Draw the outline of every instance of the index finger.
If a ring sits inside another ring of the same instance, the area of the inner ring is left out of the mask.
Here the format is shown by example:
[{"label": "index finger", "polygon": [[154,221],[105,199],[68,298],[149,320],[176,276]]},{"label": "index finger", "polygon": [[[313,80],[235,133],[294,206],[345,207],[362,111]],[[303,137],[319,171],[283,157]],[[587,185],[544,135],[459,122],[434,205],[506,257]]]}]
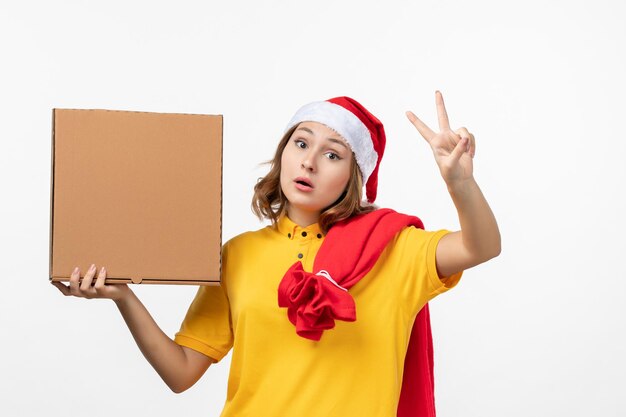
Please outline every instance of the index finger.
[{"label": "index finger", "polygon": [[414,125],[420,134],[430,143],[431,138],[435,136],[435,133],[412,112],[407,110],[405,113],[410,122]]},{"label": "index finger", "polygon": [[436,105],[438,114],[439,126],[440,130],[448,130],[450,129],[449,125],[449,121],[445,106],[443,99],[442,93],[438,90],[436,92]]}]

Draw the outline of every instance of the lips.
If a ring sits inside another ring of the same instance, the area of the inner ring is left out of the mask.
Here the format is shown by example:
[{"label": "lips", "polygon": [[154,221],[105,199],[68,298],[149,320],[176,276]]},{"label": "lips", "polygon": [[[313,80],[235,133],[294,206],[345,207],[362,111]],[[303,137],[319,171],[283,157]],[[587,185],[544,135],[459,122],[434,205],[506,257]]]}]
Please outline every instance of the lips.
[{"label": "lips", "polygon": [[312,188],[314,188],[312,183],[311,180],[305,177],[297,177],[294,181],[295,183]]}]

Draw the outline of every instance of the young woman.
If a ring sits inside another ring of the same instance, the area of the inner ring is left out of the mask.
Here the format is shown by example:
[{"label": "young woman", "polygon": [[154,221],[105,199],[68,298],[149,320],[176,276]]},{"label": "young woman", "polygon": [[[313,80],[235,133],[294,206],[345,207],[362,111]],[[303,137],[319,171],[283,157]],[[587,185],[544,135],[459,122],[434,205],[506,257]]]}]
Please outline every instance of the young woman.
[{"label": "young woman", "polygon": [[[407,117],[431,147],[459,216],[461,231],[425,231],[419,218],[375,207],[378,172],[386,141],[383,124],[358,102],[346,96],[308,104],[299,109],[289,122],[275,154],[269,173],[256,184],[252,207],[256,215],[270,220],[272,225],[234,237],[222,246],[222,285],[200,287],[174,340],[164,334],[132,291],[125,285],[105,285],[106,270],[102,267],[94,283],[95,264],[88,270],[80,284],[80,270],[74,269],[68,286],[53,282],[65,295],[114,299],[144,356],[173,391],[182,392],[194,384],[212,363],[218,362],[233,348],[227,398],[221,416],[434,416],[432,365],[432,343],[427,301],[457,285],[463,271],[500,254],[500,236],[497,223],[473,176],[474,137],[465,127],[451,131],[441,92],[435,92],[440,132],[433,131],[409,111]],[[365,187],[367,202],[361,197]]]}]

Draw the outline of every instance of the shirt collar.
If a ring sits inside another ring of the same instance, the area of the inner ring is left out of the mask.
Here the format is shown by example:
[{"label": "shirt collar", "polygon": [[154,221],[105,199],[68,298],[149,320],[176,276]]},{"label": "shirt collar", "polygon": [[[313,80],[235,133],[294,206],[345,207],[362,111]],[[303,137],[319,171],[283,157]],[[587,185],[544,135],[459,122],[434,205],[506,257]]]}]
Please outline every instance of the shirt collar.
[{"label": "shirt collar", "polygon": [[297,239],[301,240],[314,239],[322,239],[324,236],[317,222],[306,227],[302,227],[293,222],[284,212],[279,217],[276,228],[279,233],[290,239]]}]

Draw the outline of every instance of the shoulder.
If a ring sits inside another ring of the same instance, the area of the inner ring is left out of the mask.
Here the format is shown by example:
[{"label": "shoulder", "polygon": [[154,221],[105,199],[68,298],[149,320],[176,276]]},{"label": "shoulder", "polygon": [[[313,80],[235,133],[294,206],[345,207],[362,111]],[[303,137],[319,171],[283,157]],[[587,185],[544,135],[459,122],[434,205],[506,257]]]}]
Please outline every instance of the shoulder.
[{"label": "shoulder", "polygon": [[409,252],[413,254],[421,253],[425,254],[429,252],[434,251],[441,238],[451,232],[445,229],[435,230],[426,230],[418,228],[414,226],[410,226],[404,228],[396,234],[388,249],[394,252]]},{"label": "shoulder", "polygon": [[232,276],[238,276],[242,273],[247,274],[250,268],[256,268],[265,262],[269,262],[282,252],[277,247],[277,243],[281,235],[270,226],[266,226],[258,230],[245,232],[235,236],[224,243],[222,250],[222,276],[225,281],[232,278]]},{"label": "shoulder", "polygon": [[247,249],[253,246],[266,243],[270,239],[272,239],[274,234],[276,233],[271,226],[266,226],[260,229],[252,231],[247,231],[233,237],[223,244],[223,251],[235,251],[241,249]]},{"label": "shoulder", "polygon": [[428,242],[434,239],[438,240],[450,231],[446,229],[434,230],[426,230],[413,226],[409,226],[402,229],[396,236],[394,240],[399,241],[407,240],[412,241],[417,241]]}]

